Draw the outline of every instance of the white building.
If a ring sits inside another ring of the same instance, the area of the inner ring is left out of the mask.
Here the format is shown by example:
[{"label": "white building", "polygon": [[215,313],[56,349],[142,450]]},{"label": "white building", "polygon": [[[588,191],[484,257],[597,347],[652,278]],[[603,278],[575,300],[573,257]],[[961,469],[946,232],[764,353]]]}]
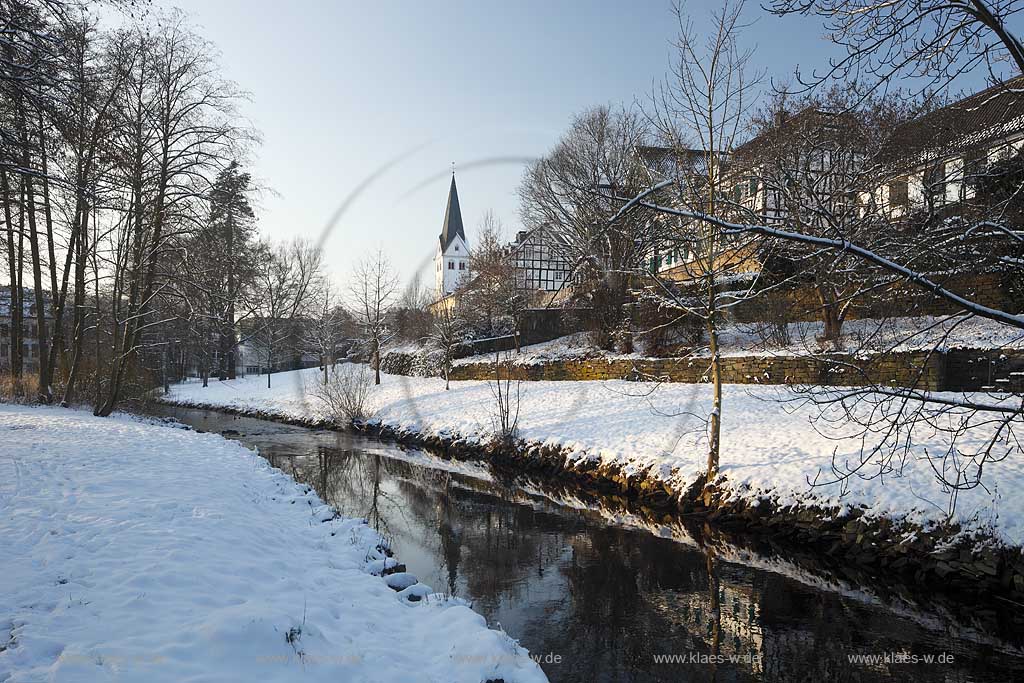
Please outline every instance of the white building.
[{"label": "white building", "polygon": [[435,283],[437,299],[441,299],[455,291],[460,281],[469,277],[469,250],[464,230],[454,173],[453,173],[443,225],[435,257]]},{"label": "white building", "polygon": [[1007,161],[1024,149],[1024,98],[1021,94],[1024,77],[1017,77],[936,110],[901,126],[896,135],[902,145],[892,150],[886,161],[893,170],[892,177],[875,192],[872,199],[894,217],[901,217],[929,205],[935,210],[942,206],[969,203],[975,199],[977,182],[989,174],[991,166]]}]

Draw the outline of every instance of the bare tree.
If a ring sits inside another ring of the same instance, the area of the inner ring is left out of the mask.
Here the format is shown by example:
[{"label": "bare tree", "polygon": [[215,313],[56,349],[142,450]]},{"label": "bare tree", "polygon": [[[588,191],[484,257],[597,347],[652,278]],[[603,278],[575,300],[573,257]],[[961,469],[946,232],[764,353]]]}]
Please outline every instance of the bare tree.
[{"label": "bare tree", "polygon": [[767,4],[768,11],[781,16],[797,14],[821,16],[832,41],[841,47],[844,53],[830,62],[827,68],[802,79],[803,84],[812,87],[832,78],[841,81],[856,80],[869,85],[872,90],[885,90],[899,85],[899,77],[908,76],[921,78],[921,88],[944,88],[959,75],[982,68],[995,77],[1002,63],[1010,62],[1018,73],[1024,72],[1024,46],[1008,25],[1024,8],[1024,3],[1014,0],[907,0],[900,2],[874,2],[863,0],[773,0]]},{"label": "bare tree", "polygon": [[449,390],[452,367],[458,350],[465,341],[467,336],[468,328],[464,313],[464,301],[460,296],[446,298],[439,302],[435,308],[433,329],[428,338],[429,343],[438,356],[442,376],[445,380],[445,391]]},{"label": "bare tree", "polygon": [[[889,181],[861,196],[869,212],[876,201],[887,222],[878,228],[892,237],[882,241],[870,239],[877,231],[854,235],[851,224],[830,216],[825,234],[787,216],[775,221],[751,220],[749,215],[732,216],[720,205],[703,210],[673,206],[655,196],[673,184],[667,180],[633,198],[623,210],[638,206],[679,220],[706,223],[728,239],[761,238],[766,245],[785,243],[830,254],[835,261],[856,261],[878,273],[876,283],[897,282],[958,312],[895,339],[892,348],[913,337],[927,339],[929,356],[941,353],[951,333],[969,320],[984,319],[1010,330],[1024,330],[1024,318],[1010,302],[995,305],[948,282],[948,273],[975,273],[986,264],[998,265],[1010,279],[1020,279],[1022,232],[1014,219],[1019,191],[1004,193],[989,185],[987,197],[977,191],[995,177],[1014,178],[1012,164],[991,166],[992,154],[1007,148],[1001,136],[967,127],[982,109],[1010,107],[1019,95],[1014,80],[938,110],[898,128],[894,136],[912,145],[868,162],[889,165]],[[1024,411],[1020,396],[993,390],[986,395],[937,393],[919,374],[903,387],[876,381],[852,364],[845,369],[857,377],[861,387],[810,387],[791,399],[818,405],[820,421],[845,426],[844,439],[855,432],[862,444],[859,458],[833,462],[831,476],[816,477],[813,483],[845,485],[852,476],[871,478],[898,473],[909,457],[923,457],[950,495],[949,513],[954,509],[959,492],[983,486],[982,476],[992,464],[1023,450],[1018,436]],[[905,3],[810,2],[779,4],[789,7],[824,8],[837,25],[838,40],[849,40],[850,58],[841,63],[876,75],[884,85],[916,56],[920,74],[945,82],[957,71],[980,63],[993,64],[1000,51],[1014,56],[1020,43],[1004,29],[977,18],[993,6],[982,3]],[[922,428],[945,437],[946,449],[922,454],[915,450],[915,438]],[[893,299],[894,315],[911,315],[916,305],[910,296]],[[970,40],[956,48],[966,26],[973,26]],[[1013,2],[998,6],[1000,17],[1010,16]],[[916,197],[907,197],[908,180],[914,185]]]},{"label": "bare tree", "polygon": [[390,317],[394,335],[399,339],[411,342],[418,342],[424,340],[431,332],[433,328],[433,317],[429,310],[430,304],[436,299],[433,291],[422,286],[418,273],[404,289],[390,312]]},{"label": "bare tree", "polygon": [[137,34],[138,57],[129,64],[127,96],[119,103],[123,113],[118,151],[125,160],[126,215],[113,246],[113,292],[108,320],[115,350],[94,413],[108,416],[118,401],[122,385],[144,347],[145,338],[164,322],[152,315],[156,300],[169,281],[162,268],[169,250],[176,247],[176,237],[191,229],[202,214],[200,199],[207,195],[209,171],[235,155],[233,146],[244,132],[236,123],[235,104],[241,96],[236,87],[220,78],[211,46],[191,32],[180,14],[173,14],[154,35]]},{"label": "bare tree", "polygon": [[375,384],[380,385],[381,348],[387,337],[387,316],[394,303],[398,288],[398,279],[383,251],[378,249],[374,254],[360,262],[355,270],[350,287],[350,291],[357,321],[369,346],[371,363],[375,372]]},{"label": "bare tree", "polygon": [[643,144],[647,134],[647,123],[636,111],[602,106],[590,109],[575,118],[568,131],[549,154],[527,167],[519,188],[522,221],[528,229],[543,227],[559,232],[572,269],[573,291],[581,305],[592,308],[599,318],[602,346],[611,346],[623,319],[623,305],[627,296],[630,272],[644,263],[651,248],[653,235],[648,219],[640,211],[621,218],[621,230],[606,230],[605,225],[618,209],[613,197],[633,194],[645,185],[647,177],[635,150]]},{"label": "bare tree", "polygon": [[470,252],[471,279],[461,282],[457,297],[460,301],[456,312],[462,321],[470,327],[477,338],[514,335],[518,346],[519,320],[526,303],[523,292],[516,287],[515,270],[511,254],[504,237],[504,226],[493,212],[487,210],[480,223],[474,248]]},{"label": "bare tree", "polygon": [[291,242],[264,249],[264,256],[260,259],[255,280],[257,308],[254,318],[255,330],[252,340],[263,352],[267,366],[267,387],[271,388],[271,375],[285,353],[302,352],[300,327],[306,323],[301,317],[315,299],[321,264],[321,251],[312,243],[297,239]]},{"label": "bare tree", "polygon": [[496,352],[493,364],[494,379],[488,382],[488,386],[494,401],[492,407],[492,417],[495,437],[498,443],[507,447],[513,444],[517,435],[521,401],[521,381],[513,378],[510,366],[511,358],[509,353]]},{"label": "bare tree", "polygon": [[302,343],[304,348],[316,354],[319,358],[323,373],[323,381],[326,386],[329,380],[329,372],[336,362],[335,356],[339,343],[343,340],[344,325],[349,314],[342,308],[340,300],[332,283],[325,278],[315,289],[315,294],[308,315],[308,321],[303,327]]},{"label": "bare tree", "polygon": [[[108,415],[126,394],[139,394],[154,385],[156,369],[166,382],[169,346],[188,345],[181,319],[219,321],[221,375],[229,376],[234,342],[231,305],[239,290],[238,278],[230,272],[224,285],[205,289],[209,300],[218,288],[230,292],[226,311],[211,305],[196,306],[194,246],[207,223],[245,223],[247,210],[236,202],[221,215],[206,211],[215,176],[243,154],[252,137],[233,107],[244,95],[218,74],[214,47],[198,37],[179,12],[109,30],[92,12],[93,4],[50,0],[10,0],[0,10],[0,218],[12,300],[12,371],[19,374],[25,365],[22,350],[27,349],[38,372],[37,399],[50,401],[56,385],[63,381],[63,401],[69,404],[88,391],[97,415]],[[208,252],[233,242],[231,234],[207,241]],[[30,317],[35,329],[25,330]]]},{"label": "bare tree", "polygon": [[[676,61],[670,74],[652,96],[648,116],[659,137],[676,158],[674,177],[663,185],[674,189],[665,199],[674,206],[696,208],[710,215],[737,209],[726,197],[726,158],[746,131],[752,95],[760,76],[752,70],[752,52],[740,46],[743,2],[728,2],[712,14],[711,31],[698,34],[679,3],[675,8],[680,31],[675,44]],[[660,221],[659,242],[668,242],[688,255],[685,277],[700,293],[695,297],[668,287],[659,276],[653,277],[651,291],[681,316],[694,316],[703,321],[707,337],[709,376],[712,386],[712,407],[708,420],[707,485],[717,477],[720,458],[722,410],[722,381],[719,330],[724,314],[741,298],[721,291],[724,278],[734,273],[750,251],[750,245],[738,240],[729,240],[718,226],[701,221]]]},{"label": "bare tree", "polygon": [[[895,237],[884,212],[877,202],[865,201],[888,176],[885,155],[902,144],[894,136],[897,126],[909,118],[910,106],[878,97],[860,95],[849,84],[838,84],[822,94],[793,97],[781,92],[754,120],[752,139],[735,150],[732,160],[736,186],[745,182],[758,186],[758,201],[742,205],[741,218],[746,222],[795,225],[801,232],[818,235],[838,235],[867,244],[878,245]],[[792,275],[797,284],[816,293],[818,314],[824,330],[818,341],[840,348],[843,325],[855,306],[862,305],[868,296],[880,292],[892,280],[856,258],[792,243],[774,242],[764,259],[773,261],[775,269]]]}]

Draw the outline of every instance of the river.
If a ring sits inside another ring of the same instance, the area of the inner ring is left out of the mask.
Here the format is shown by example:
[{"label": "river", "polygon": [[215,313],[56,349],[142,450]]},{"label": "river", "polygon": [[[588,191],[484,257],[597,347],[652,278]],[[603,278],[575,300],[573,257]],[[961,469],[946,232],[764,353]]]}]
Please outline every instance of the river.
[{"label": "river", "polygon": [[397,559],[432,589],[464,598],[495,627],[499,626],[530,650],[553,682],[633,681],[1024,681],[1024,653],[1013,640],[1014,628],[999,628],[1002,616],[982,607],[974,624],[970,604],[953,611],[907,603],[869,584],[810,570],[800,561],[691,533],[668,518],[662,524],[613,505],[600,504],[497,475],[481,465],[453,462],[358,435],[309,429],[201,410],[156,406],[153,413],[174,418],[198,430],[218,432],[256,449],[275,466],[316,488],[322,498],[347,516],[366,517],[389,541]]}]

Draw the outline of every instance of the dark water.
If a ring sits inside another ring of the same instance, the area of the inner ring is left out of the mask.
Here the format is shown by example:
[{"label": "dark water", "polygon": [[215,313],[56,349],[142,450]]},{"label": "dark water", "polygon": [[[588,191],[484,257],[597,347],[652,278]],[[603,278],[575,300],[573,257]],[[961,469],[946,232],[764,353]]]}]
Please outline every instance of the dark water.
[{"label": "dark water", "polygon": [[[1024,681],[1024,656],[1007,642],[1013,639],[1013,629],[980,630],[969,623],[973,607],[964,604],[955,620],[940,609],[874,597],[871,585],[846,585],[790,563],[784,556],[754,552],[728,542],[705,539],[697,546],[680,525],[651,523],[612,506],[573,507],[557,503],[527,487],[502,482],[482,468],[452,464],[429,455],[353,435],[316,431],[206,411],[160,407],[155,410],[204,431],[217,431],[256,448],[276,466],[315,487],[323,498],[347,515],[365,517],[389,538],[396,557],[433,590],[463,597],[494,626],[498,624],[533,653],[552,681]],[[918,657],[918,662],[854,662],[851,656]],[[998,625],[1002,617],[979,607],[980,623]],[[675,664],[657,660],[665,655],[677,657]]]}]

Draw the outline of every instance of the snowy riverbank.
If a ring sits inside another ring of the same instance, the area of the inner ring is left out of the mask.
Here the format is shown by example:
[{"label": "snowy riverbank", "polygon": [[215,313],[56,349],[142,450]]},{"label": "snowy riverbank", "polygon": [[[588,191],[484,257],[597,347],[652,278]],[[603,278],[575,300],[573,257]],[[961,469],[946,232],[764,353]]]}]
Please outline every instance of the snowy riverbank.
[{"label": "snowy riverbank", "polygon": [[317,496],[234,441],[121,416],[104,419],[73,410],[0,405],[0,681],[296,681],[481,681],[497,679],[527,683],[547,680],[525,651],[462,603],[433,596],[416,603],[406,601],[368,570],[373,567],[379,535],[360,521],[336,518]]},{"label": "snowy riverbank", "polygon": [[[814,409],[794,409],[773,401],[785,388],[731,385],[726,387],[721,469],[732,496],[756,501],[767,498],[777,507],[857,508],[870,517],[909,522],[926,528],[945,521],[949,495],[937,480],[925,454],[944,450],[943,436],[925,428],[914,434],[914,448],[900,472],[868,480],[853,477],[842,484],[812,487],[808,483],[819,471],[828,475],[833,459],[854,459],[860,454],[861,442],[852,432],[822,431],[809,422]],[[519,435],[528,442],[560,447],[572,462],[588,461],[671,483],[674,490],[684,490],[700,476],[706,458],[702,422],[711,405],[708,385],[667,384],[648,396],[650,385],[621,381],[583,382],[535,382],[523,383]],[[372,392],[373,419],[393,430],[480,441],[493,432],[492,397],[486,382],[454,382],[446,393],[441,379],[388,376]],[[228,408],[312,423],[324,417],[316,400],[304,392],[304,383],[318,380],[316,369],[273,375],[273,389],[267,389],[265,376],[217,382],[204,389],[196,382],[174,387],[166,400],[180,404]],[[954,518],[967,532],[977,532],[1012,546],[1024,545],[1024,499],[1014,493],[1024,485],[1024,458],[1013,455],[988,467],[984,486],[959,493]],[[984,428],[966,436],[968,442],[984,439]]]}]

